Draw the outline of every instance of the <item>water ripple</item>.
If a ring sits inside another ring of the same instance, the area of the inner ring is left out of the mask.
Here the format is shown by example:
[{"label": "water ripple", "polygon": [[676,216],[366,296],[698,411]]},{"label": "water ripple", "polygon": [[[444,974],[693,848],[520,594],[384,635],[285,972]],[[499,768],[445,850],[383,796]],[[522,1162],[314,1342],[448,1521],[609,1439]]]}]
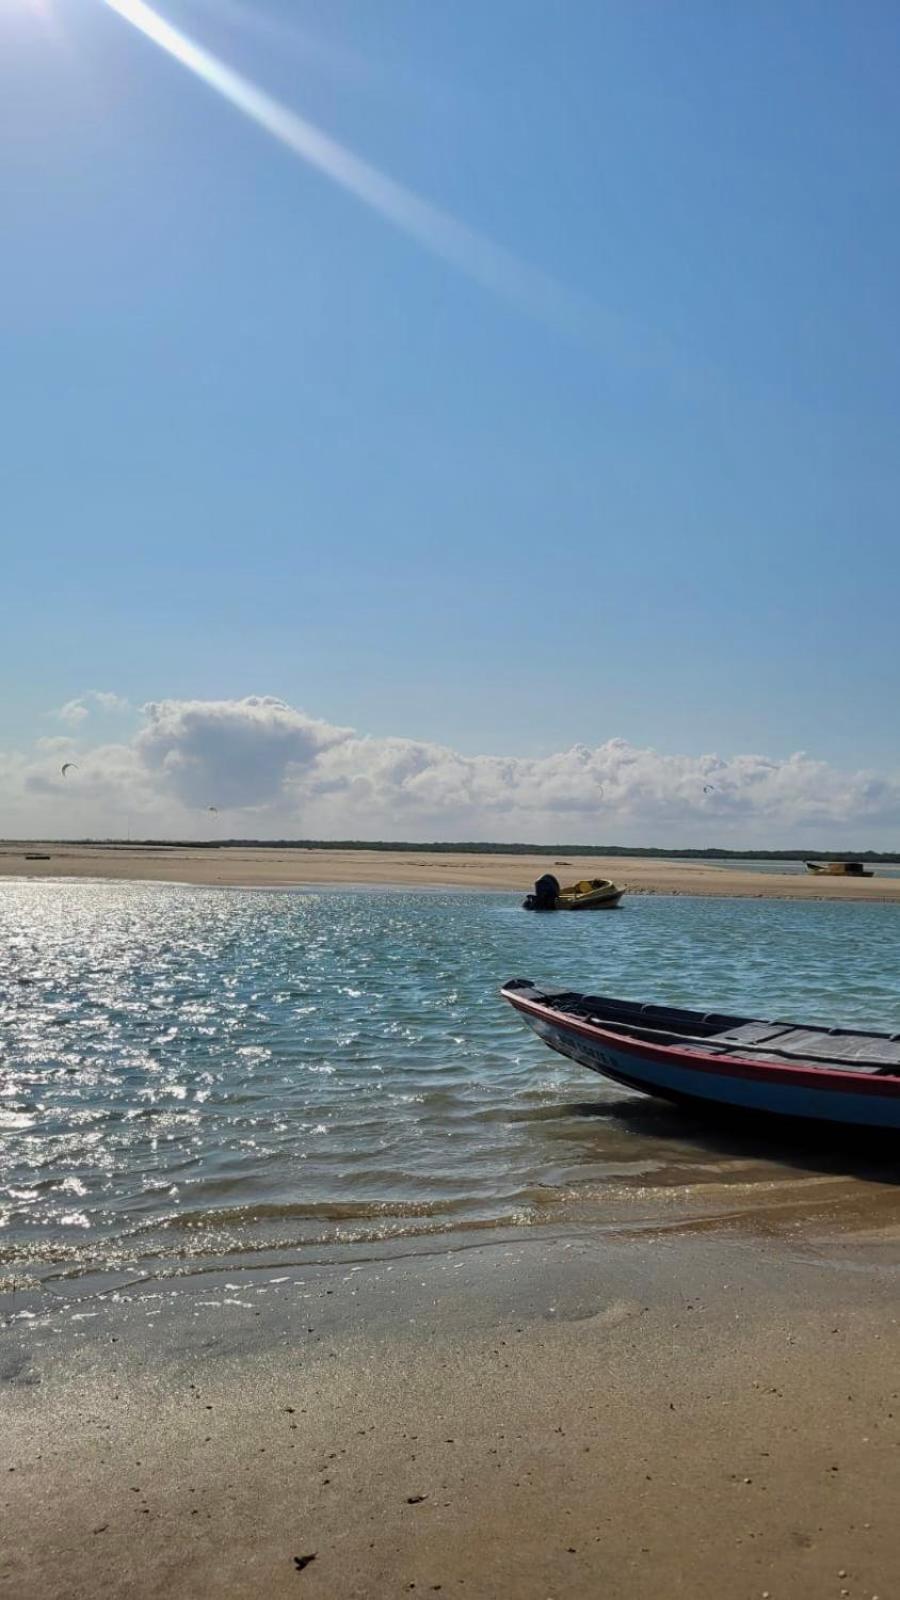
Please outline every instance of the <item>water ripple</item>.
[{"label": "water ripple", "polygon": [[[623,1186],[729,1180],[729,1162],[684,1140],[685,1122],[627,1121],[634,1098],[551,1056],[498,1001],[497,984],[514,973],[660,1001],[898,1028],[895,977],[900,951],[900,915],[889,905],[635,898],[614,916],[546,919],[526,917],[509,896],[372,893],[282,893],[43,881],[3,884],[0,902],[0,1261],[76,1270],[176,1255],[230,1254],[321,1240],[392,1236],[397,1232],[532,1221],[561,1199],[619,1192]],[[772,1162],[740,1160],[740,1170],[771,1174]]]}]

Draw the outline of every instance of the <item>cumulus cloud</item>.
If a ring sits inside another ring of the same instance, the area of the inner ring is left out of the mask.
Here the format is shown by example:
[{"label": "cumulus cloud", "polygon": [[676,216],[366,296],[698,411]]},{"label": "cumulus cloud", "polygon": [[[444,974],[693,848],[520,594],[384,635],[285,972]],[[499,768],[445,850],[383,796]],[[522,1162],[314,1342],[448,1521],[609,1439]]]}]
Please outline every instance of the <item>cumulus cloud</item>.
[{"label": "cumulus cloud", "polygon": [[128,700],[111,691],[90,690],[85,693],[68,701],[51,714],[68,725],[76,727],[85,721],[95,708],[107,712],[123,712],[129,709]]},{"label": "cumulus cloud", "polygon": [[113,692],[93,690],[89,692],[88,698],[101,709],[107,712],[123,712],[130,709],[129,700]]},{"label": "cumulus cloud", "polygon": [[321,753],[348,738],[351,732],[313,718],[276,698],[251,696],[237,701],[160,701],[144,706],[146,722],[136,741],[137,752],[148,768],[158,773],[162,782],[188,807],[214,803],[219,807],[255,807],[276,802],[293,773],[306,771]]},{"label": "cumulus cloud", "polygon": [[871,822],[900,824],[900,783],[864,773],[843,774],[800,753],[780,762],[761,757],[671,756],[614,739],[592,749],[582,745],[544,758],[466,757],[444,747],[403,740],[352,740],[327,753],[303,783],[307,798],[320,791],[339,798],[357,819],[365,813],[439,823],[469,824],[468,837],[574,839],[585,843],[611,841],[624,829],[641,834],[641,842],[747,834],[760,825],[771,833],[821,824],[847,826]]},{"label": "cumulus cloud", "polygon": [[89,709],[83,697],[68,701],[53,713],[59,720],[75,727],[89,716]]},{"label": "cumulus cloud", "polygon": [[[319,719],[274,697],[250,696],[235,700],[167,700],[146,704],[135,737],[122,743],[87,744],[82,717],[67,717],[72,733],[38,742],[32,751],[0,756],[0,831],[7,835],[122,835],[125,823],[152,835],[200,836],[209,829],[208,807],[216,806],[222,825],[231,835],[522,840],[538,842],[841,846],[847,848],[900,845],[900,775],[839,769],[802,752],[780,761],[763,755],[665,754],[614,737],[593,748],[582,744],[545,757],[469,756],[436,743],[398,737],[370,738]],[[62,780],[59,766],[76,753],[79,770]],[[95,691],[68,706],[103,702]]]}]

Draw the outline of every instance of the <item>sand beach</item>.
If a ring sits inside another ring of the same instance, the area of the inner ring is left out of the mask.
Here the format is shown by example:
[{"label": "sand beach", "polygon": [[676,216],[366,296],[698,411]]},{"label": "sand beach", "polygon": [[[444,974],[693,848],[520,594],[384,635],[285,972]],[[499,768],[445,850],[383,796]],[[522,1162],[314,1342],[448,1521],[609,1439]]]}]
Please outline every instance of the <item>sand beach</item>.
[{"label": "sand beach", "polygon": [[[97,845],[8,841],[0,843],[0,876],[65,877],[174,882],[216,886],[321,886],[386,885],[410,888],[456,888],[527,892],[536,878],[549,870],[565,882],[594,877],[610,878],[630,892],[806,900],[900,901],[900,877],[840,878],[785,871],[762,874],[742,867],[692,861],[622,857],[570,856],[558,860],[544,855],[444,854],[439,852],[320,849],[286,849],[246,846],[206,848],[188,845]],[[46,860],[26,860],[35,852],[50,857]]]},{"label": "sand beach", "polygon": [[320,1600],[452,1595],[475,1600],[653,1600],[682,1594],[699,1600],[892,1596],[897,1569],[896,1501],[900,1415],[895,1247],[878,1240],[807,1235],[785,1244],[731,1235],[725,1230],[643,1238],[551,1232],[474,1246],[459,1240],[377,1259],[352,1251],[342,1261],[217,1274],[180,1284],[123,1282],[112,1294],[61,1286],[59,1308],[34,1322],[14,1321],[4,1333],[1,1591],[18,1600],[251,1600],[260,1595]]},{"label": "sand beach", "polygon": [[0,0],[5,342],[6,693],[0,739],[0,982],[0,1600],[900,1600],[900,771],[896,735],[900,344],[896,336],[900,5],[360,0]]},{"label": "sand beach", "polygon": [[[890,907],[757,905],[759,897],[900,899],[900,881],[775,877],[683,863],[320,851],[46,846],[51,861],[25,863],[22,845],[2,847],[9,1071],[2,1115],[8,1226],[0,1237],[0,1594],[12,1600],[419,1600],[670,1600],[892,1600],[898,1571],[900,1175],[893,1148],[848,1140],[846,1132],[753,1134],[619,1091],[557,1061],[505,1014],[495,981],[532,960],[587,962],[599,935],[605,966],[633,982],[660,983],[669,960],[685,984],[745,983],[748,952],[764,989],[807,947],[820,1005],[893,1006],[895,956]],[[210,885],[388,885],[519,890],[546,869],[613,876],[643,897],[613,921],[530,918],[491,897],[265,896],[132,891],[131,880]],[[665,900],[675,894],[748,897],[733,905]]]}]

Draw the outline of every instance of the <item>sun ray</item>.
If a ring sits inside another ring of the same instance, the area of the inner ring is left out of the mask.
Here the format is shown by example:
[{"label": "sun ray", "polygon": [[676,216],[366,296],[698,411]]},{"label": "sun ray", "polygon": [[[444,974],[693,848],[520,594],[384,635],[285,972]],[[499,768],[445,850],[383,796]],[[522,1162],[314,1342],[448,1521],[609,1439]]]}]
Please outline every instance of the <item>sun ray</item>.
[{"label": "sun ray", "polygon": [[251,35],[283,51],[289,50],[345,79],[359,83],[371,79],[372,69],[362,57],[352,55],[343,45],[339,50],[302,27],[295,15],[288,16],[276,15],[271,9],[248,3],[244,0],[187,0],[191,10],[202,10],[216,24]]},{"label": "sun ray", "polygon": [[510,252],[369,164],[169,23],[144,0],[104,0],[102,2],[292,152],[427,248],[485,287],[510,300],[529,313],[576,331],[587,320],[597,320],[597,309],[564,289],[542,271],[522,263]]}]

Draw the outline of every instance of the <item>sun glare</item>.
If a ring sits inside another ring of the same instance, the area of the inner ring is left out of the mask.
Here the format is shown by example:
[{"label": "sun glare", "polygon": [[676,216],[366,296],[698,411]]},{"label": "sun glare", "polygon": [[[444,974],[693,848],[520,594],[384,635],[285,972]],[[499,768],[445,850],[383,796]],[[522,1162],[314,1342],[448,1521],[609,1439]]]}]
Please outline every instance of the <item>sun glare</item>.
[{"label": "sun glare", "polygon": [[103,0],[107,6],[286,147],[429,250],[486,287],[538,317],[581,332],[598,316],[595,308],[571,294],[544,273],[521,262],[514,255],[363,160],[253,83],[171,24],[143,0]]},{"label": "sun glare", "polygon": [[53,8],[49,0],[0,0],[0,14],[17,15],[24,17],[30,16],[35,17],[46,23],[54,24],[57,19]]},{"label": "sun glare", "polygon": [[4,22],[9,21],[12,26],[27,26],[29,21],[35,21],[47,34],[57,38],[61,37],[62,31],[58,12],[51,0],[0,0],[0,17]]}]

